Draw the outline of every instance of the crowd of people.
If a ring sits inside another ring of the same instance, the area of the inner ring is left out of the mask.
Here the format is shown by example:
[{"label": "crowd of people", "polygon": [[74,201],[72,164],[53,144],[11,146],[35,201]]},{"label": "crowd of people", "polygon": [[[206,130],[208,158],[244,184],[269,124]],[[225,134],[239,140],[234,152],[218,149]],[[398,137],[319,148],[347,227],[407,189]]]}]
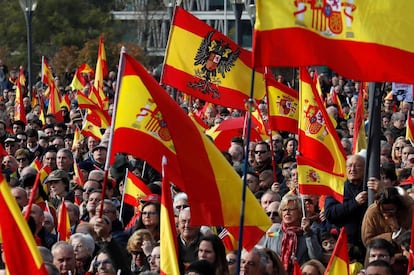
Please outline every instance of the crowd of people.
[{"label": "crowd of people", "polygon": [[[329,78],[322,73],[319,78],[329,113],[335,122],[341,143],[347,153],[346,170],[347,179],[344,183],[344,199],[342,203],[332,197],[315,194],[299,194],[298,189],[298,171],[296,161],[298,142],[294,133],[273,132],[269,139],[246,142],[243,137],[235,137],[229,141],[228,149],[222,153],[254,194],[273,224],[254,249],[241,253],[240,274],[259,275],[293,274],[295,262],[300,265],[303,274],[322,275],[330,260],[341,228],[346,227],[351,274],[406,274],[409,254],[412,210],[414,147],[405,137],[405,124],[412,103],[396,101],[389,85],[384,85],[381,121],[381,177],[365,179],[365,156],[363,152],[352,154],[352,140],[357,97],[361,96],[358,83],[336,76]],[[76,93],[56,79],[60,93],[70,93],[71,107],[62,107],[63,121],[57,121],[55,114],[46,114],[44,124],[40,118],[40,105],[32,106],[28,95],[23,100],[27,123],[14,119],[17,74],[16,70],[8,71],[6,66],[0,61],[0,82],[3,92],[0,102],[0,142],[4,149],[2,156],[2,171],[22,212],[27,211],[29,198],[33,193],[34,199],[28,223],[50,274],[127,274],[160,274],[160,218],[161,174],[144,161],[130,155],[118,154],[106,180],[104,171],[111,128],[105,129],[101,139],[88,135],[74,145],[74,132],[77,126],[81,128],[85,110],[79,108],[76,101]],[[224,228],[191,225],[191,198],[174,186],[171,190],[176,221],[179,266],[181,274],[205,274],[228,275],[236,274],[238,252],[228,248],[222,238]],[[243,110],[233,110],[221,106],[207,105],[199,100],[187,103],[184,96],[174,97],[185,111],[198,115],[210,127],[243,114]],[[137,199],[139,206],[121,205],[126,168],[146,182],[152,194]],[[69,241],[59,241],[56,229],[59,211],[63,203],[67,208],[72,232]],[[32,164],[37,160],[51,172],[34,191],[37,171]],[[113,72],[104,85],[112,107],[117,75]],[[258,105],[265,123],[267,118],[267,103],[265,99]],[[74,162],[80,169],[85,181],[81,184],[75,179]],[[368,188],[376,193],[374,204],[368,205]],[[332,102],[335,92],[340,97],[341,107]],[[101,201],[103,181],[107,181],[105,199]],[[3,269],[8,260],[3,258],[1,264]],[[41,85],[37,84],[37,90],[41,94]]]}]

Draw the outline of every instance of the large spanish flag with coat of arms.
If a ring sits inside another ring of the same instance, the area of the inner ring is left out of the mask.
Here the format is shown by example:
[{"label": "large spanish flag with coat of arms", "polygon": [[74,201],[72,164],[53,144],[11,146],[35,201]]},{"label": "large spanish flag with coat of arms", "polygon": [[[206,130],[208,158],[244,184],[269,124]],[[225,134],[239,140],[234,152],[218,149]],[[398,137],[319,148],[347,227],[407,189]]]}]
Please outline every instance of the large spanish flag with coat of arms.
[{"label": "large spanish flag with coat of arms", "polygon": [[[245,101],[249,98],[252,78],[252,54],[235,43],[230,39],[180,7],[176,7],[166,52],[161,82],[193,96],[215,104],[245,110]],[[256,71],[254,79],[254,98],[258,100],[262,99],[265,93],[265,88],[263,72]]]},{"label": "large spanish flag with coat of arms", "polygon": [[338,0],[334,1],[288,0],[278,1],[256,0],[256,16],[253,43],[254,66],[289,66],[294,67],[314,65],[325,65],[347,78],[376,82],[391,81],[406,83],[413,83],[414,45],[414,22],[412,18],[414,11],[414,2],[410,0],[390,1],[366,0]]},{"label": "large spanish flag with coat of arms", "polygon": [[332,195],[336,200],[343,202],[343,197],[344,183],[346,179],[346,159],[344,150],[340,142],[336,131],[329,117],[313,82],[309,74],[305,68],[300,68],[300,92],[298,141],[298,149],[299,155],[297,155],[299,191],[303,194]]},{"label": "large spanish flag with coat of arms", "polygon": [[[147,73],[146,69],[124,52],[121,57],[120,68],[121,72],[120,89],[116,101],[116,114],[112,139],[112,152],[122,152],[134,155],[149,162],[156,170],[161,171],[161,159],[163,155],[168,159],[169,179],[188,195],[192,213],[192,225],[206,225],[225,226],[237,238],[239,227],[239,213],[241,208],[242,186],[241,179],[228,162],[207,136],[203,134],[180,107],[156,81]],[[246,195],[246,209],[244,223],[244,247],[250,249],[258,242],[271,224],[264,211],[252,193],[248,191]]]},{"label": "large spanish flag with coat of arms", "polygon": [[299,113],[298,111],[299,95],[297,91],[283,84],[278,82],[272,76],[266,75],[266,84],[268,103],[269,108],[268,117],[269,125],[271,130],[288,131],[296,134],[298,129],[298,121]]}]

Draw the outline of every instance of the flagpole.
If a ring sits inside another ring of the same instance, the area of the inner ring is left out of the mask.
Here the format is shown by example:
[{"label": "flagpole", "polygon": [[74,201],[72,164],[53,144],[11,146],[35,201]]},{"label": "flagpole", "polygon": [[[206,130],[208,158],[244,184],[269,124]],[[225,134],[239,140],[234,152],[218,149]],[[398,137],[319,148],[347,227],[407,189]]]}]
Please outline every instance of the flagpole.
[{"label": "flagpole", "polygon": [[25,220],[28,221],[34,201],[35,194],[39,186],[40,178],[40,172],[38,171],[36,175],[35,181],[33,186],[32,189],[31,193],[27,207],[25,215]]},{"label": "flagpole", "polygon": [[108,174],[110,163],[110,159],[112,151],[112,144],[114,133],[114,126],[116,118],[119,96],[120,87],[121,83],[121,75],[123,75],[125,58],[124,55],[125,51],[126,51],[124,46],[122,46],[120,53],[120,58],[118,68],[118,70],[116,88],[114,102],[114,111],[112,114],[111,128],[109,138],[106,160],[104,170],[105,174],[103,183],[102,188],[102,193],[101,198],[102,202],[100,206],[99,217],[101,218],[102,217],[103,207],[104,203],[103,202],[105,197],[106,189]]},{"label": "flagpole", "polygon": [[[268,121],[267,128],[265,124],[264,126],[268,129],[265,129],[267,134],[269,137],[270,141],[269,143],[272,154],[272,162],[273,174],[273,178],[274,182],[278,182],[277,181],[276,160],[275,157],[273,141],[272,137],[273,135],[272,129],[270,127],[269,119],[268,117]],[[267,77],[272,74],[268,67],[266,65],[265,70],[265,79],[266,77],[265,83],[266,81],[265,90],[265,95],[267,100],[266,105],[268,116],[269,118],[270,110],[270,104],[268,95],[267,82]],[[260,115],[260,109],[258,109]]]},{"label": "flagpole", "polygon": [[141,174],[141,178],[144,178],[144,174],[146,169],[146,161],[144,161],[143,166],[142,173]]},{"label": "flagpole", "polygon": [[[240,275],[241,255],[243,247],[244,219],[245,211],[246,194],[247,182],[247,168],[249,164],[248,161],[248,154],[245,154],[243,171],[242,184],[242,193],[240,214],[239,227],[238,249],[237,256],[236,275]],[[252,69],[251,82],[250,92],[250,96],[247,103],[247,131],[245,143],[245,152],[248,152],[250,140],[252,119],[251,118],[252,108],[254,105],[254,89],[255,69]]]},{"label": "flagpole", "polygon": [[124,202],[126,186],[127,184],[128,173],[129,169],[127,168],[126,167],[126,172],[125,174],[123,188],[123,192],[122,196],[120,209],[119,216],[119,221],[122,221],[122,215]]},{"label": "flagpole", "polygon": [[375,191],[371,189],[367,189],[366,182],[370,177],[374,177],[380,180],[380,137],[379,133],[381,132],[381,123],[380,119],[381,115],[381,96],[380,83],[370,82],[368,88],[369,86],[369,115],[368,142],[366,158],[364,183],[364,190],[368,191],[368,205],[371,205],[374,201]]}]

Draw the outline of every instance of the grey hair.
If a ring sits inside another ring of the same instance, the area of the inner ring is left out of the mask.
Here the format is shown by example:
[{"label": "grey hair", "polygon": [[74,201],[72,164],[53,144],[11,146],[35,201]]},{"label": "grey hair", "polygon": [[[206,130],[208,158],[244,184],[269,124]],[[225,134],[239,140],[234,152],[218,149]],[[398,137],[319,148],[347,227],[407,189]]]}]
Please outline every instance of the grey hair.
[{"label": "grey hair", "polygon": [[72,235],[71,234],[69,243],[71,244],[72,242],[73,241],[78,239],[81,240],[82,244],[85,245],[89,255],[92,256],[95,249],[95,244],[94,240],[91,235],[87,234],[80,233],[76,233]]}]

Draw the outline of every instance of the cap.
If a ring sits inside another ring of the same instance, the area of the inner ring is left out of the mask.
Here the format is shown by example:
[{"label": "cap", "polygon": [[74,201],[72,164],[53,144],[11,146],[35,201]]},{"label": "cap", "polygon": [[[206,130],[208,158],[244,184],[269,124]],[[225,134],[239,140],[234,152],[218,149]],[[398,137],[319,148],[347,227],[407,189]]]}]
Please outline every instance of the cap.
[{"label": "cap", "polygon": [[157,194],[150,194],[146,196],[142,199],[140,199],[140,203],[143,204],[150,202],[159,203],[160,203],[160,196]]},{"label": "cap", "polygon": [[98,149],[103,149],[107,150],[107,146],[101,143],[99,144],[92,149],[92,152],[96,151]]},{"label": "cap", "polygon": [[59,170],[59,169],[51,172],[46,179],[45,182],[53,181],[57,181],[61,180],[67,182],[65,183],[69,183],[69,178],[68,173],[63,170]]},{"label": "cap", "polygon": [[5,143],[12,142],[17,142],[17,138],[14,136],[10,136],[6,138]]}]

